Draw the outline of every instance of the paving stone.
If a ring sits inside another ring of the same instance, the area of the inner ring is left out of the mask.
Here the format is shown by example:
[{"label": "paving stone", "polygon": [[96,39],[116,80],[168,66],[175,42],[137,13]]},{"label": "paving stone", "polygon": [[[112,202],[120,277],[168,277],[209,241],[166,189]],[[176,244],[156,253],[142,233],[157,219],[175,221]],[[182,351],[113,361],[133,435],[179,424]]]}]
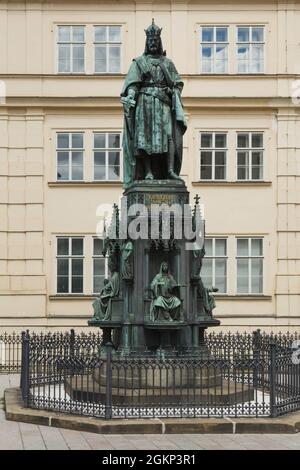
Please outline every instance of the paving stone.
[{"label": "paving stone", "polygon": [[25,451],[26,450],[46,450],[46,448],[45,443],[41,434],[40,431],[39,427],[36,425],[25,423],[19,423],[20,431]]},{"label": "paving stone", "polygon": [[39,429],[45,444],[47,450],[66,450],[69,448],[68,447],[59,429],[45,426],[39,426]]},{"label": "paving stone", "polygon": [[80,431],[76,431],[64,429],[61,429],[60,431],[64,439],[67,446],[70,450],[90,450],[91,448],[83,435]]},{"label": "paving stone", "polygon": [[108,441],[105,436],[106,435],[92,433],[84,432],[80,433],[82,434],[89,445],[93,450],[113,450],[114,448]]}]

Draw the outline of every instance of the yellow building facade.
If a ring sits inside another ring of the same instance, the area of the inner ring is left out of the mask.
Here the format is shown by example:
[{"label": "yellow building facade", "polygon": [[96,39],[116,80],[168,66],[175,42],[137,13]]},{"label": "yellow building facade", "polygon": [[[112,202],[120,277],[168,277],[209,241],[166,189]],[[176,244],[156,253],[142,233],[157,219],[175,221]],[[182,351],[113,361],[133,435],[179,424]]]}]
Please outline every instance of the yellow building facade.
[{"label": "yellow building facade", "polygon": [[184,80],[183,99],[188,125],[184,140],[184,157],[182,175],[192,196],[199,194],[205,210],[207,254],[203,274],[208,285],[219,286],[215,316],[222,321],[222,330],[269,329],[278,330],[299,329],[300,322],[300,1],[183,1],[76,1],[0,0],[0,330],[84,328],[92,313],[91,304],[107,272],[106,262],[101,255],[101,247],[95,238],[100,205],[118,202],[122,193],[122,155],[121,146],[123,115],[119,94],[131,60],[144,51],[145,30],[153,17],[162,30],[163,45]]}]

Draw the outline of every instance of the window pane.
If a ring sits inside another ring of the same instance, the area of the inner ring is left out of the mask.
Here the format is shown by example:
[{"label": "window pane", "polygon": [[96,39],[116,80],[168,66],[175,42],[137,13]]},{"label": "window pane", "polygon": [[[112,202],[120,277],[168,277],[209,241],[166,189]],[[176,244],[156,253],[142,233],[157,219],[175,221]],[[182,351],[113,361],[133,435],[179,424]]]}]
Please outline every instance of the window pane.
[{"label": "window pane", "polygon": [[77,239],[73,238],[72,241],[72,255],[74,256],[79,255],[83,255],[83,239]]},{"label": "window pane", "polygon": [[226,163],[226,152],[215,151],[215,165],[220,165],[224,166]]},{"label": "window pane", "polygon": [[[205,239],[205,248],[206,256],[212,256],[212,239]],[[205,259],[205,257],[203,260],[204,263]]]},{"label": "window pane", "polygon": [[215,272],[216,276],[221,277],[227,276],[226,275],[226,260],[224,259],[216,259],[215,262]]},{"label": "window pane", "polygon": [[106,52],[106,46],[96,46],[95,49],[95,71],[98,72],[102,72],[102,73],[107,71],[107,67]]},{"label": "window pane", "polygon": [[248,243],[248,239],[237,239],[237,256],[248,256],[249,254]]},{"label": "window pane", "polygon": [[249,179],[248,172],[249,174],[248,168],[244,167],[239,167],[238,170],[237,175],[237,179],[240,180],[244,180]]},{"label": "window pane", "polygon": [[83,148],[83,134],[72,134],[72,148]]},{"label": "window pane", "polygon": [[213,71],[213,64],[211,60],[202,59],[201,66],[201,72],[204,73],[212,73]]},{"label": "window pane", "polygon": [[215,166],[215,179],[218,180],[222,180],[226,179],[226,168],[223,166]]},{"label": "window pane", "polygon": [[94,179],[97,180],[105,180],[106,178],[106,170],[105,166],[95,166],[94,171]]},{"label": "window pane", "polygon": [[261,147],[259,148],[263,147],[263,134],[261,133],[258,134],[254,133],[252,135],[252,147],[256,148]]},{"label": "window pane", "polygon": [[69,163],[69,152],[64,152],[58,151],[57,154],[57,158],[58,166],[64,166],[68,167]]},{"label": "window pane", "polygon": [[251,262],[251,275],[255,277],[257,277],[262,276],[263,272],[263,260],[261,259],[252,259]]},{"label": "window pane", "polygon": [[211,60],[213,55],[213,47],[211,46],[203,46],[202,49],[202,58],[205,60]]},{"label": "window pane", "polygon": [[247,27],[238,27],[238,42],[249,42],[249,28]]},{"label": "window pane", "polygon": [[84,72],[84,46],[74,46],[73,49],[73,72],[78,72],[76,73]]},{"label": "window pane", "polygon": [[57,274],[60,276],[68,276],[69,270],[69,260],[67,259],[57,259]]},{"label": "window pane", "polygon": [[106,40],[107,27],[105,26],[96,26],[95,29],[95,41],[98,42],[106,42],[107,38]]},{"label": "window pane", "polygon": [[110,46],[109,49],[109,72],[114,72],[116,73],[120,71],[120,47],[118,46]]},{"label": "window pane", "polygon": [[238,60],[243,61],[249,60],[249,46],[247,45],[248,46],[244,45],[246,46],[239,46],[238,49]]},{"label": "window pane", "polygon": [[69,148],[69,134],[64,134],[61,133],[57,134],[57,145],[59,149],[68,148]]},{"label": "window pane", "polygon": [[57,293],[68,293],[69,291],[69,281],[68,277],[64,276],[58,276],[57,279]]},{"label": "window pane", "polygon": [[83,278],[81,277],[72,277],[72,293],[82,293],[83,291]]},{"label": "window pane", "polygon": [[225,73],[227,70],[227,46],[216,46],[215,60],[216,66],[216,72],[219,73]]},{"label": "window pane", "polygon": [[81,259],[72,259],[72,276],[82,276],[83,274],[83,260]]},{"label": "window pane", "polygon": [[212,168],[211,166],[207,166],[201,165],[201,179],[207,180],[212,179]]},{"label": "window pane", "polygon": [[68,45],[61,45],[60,43],[59,47],[58,56],[58,71],[64,73],[70,72],[70,46]]},{"label": "window pane", "polygon": [[61,165],[58,165],[57,170],[57,180],[69,180],[69,165],[65,166]]},{"label": "window pane", "polygon": [[94,259],[94,275],[99,275],[104,276],[105,274],[105,260],[104,258],[102,259]]},{"label": "window pane", "polygon": [[70,42],[71,38],[71,30],[70,26],[59,26],[58,29],[58,38],[59,42]]},{"label": "window pane", "polygon": [[243,134],[239,133],[238,135],[237,142],[238,148],[249,148],[249,134]]},{"label": "window pane", "polygon": [[252,277],[251,280],[251,293],[255,294],[256,293],[262,293],[263,291],[263,278],[261,277]]},{"label": "window pane", "polygon": [[120,42],[121,40],[121,27],[119,26],[110,26],[109,29],[109,33],[108,40],[111,42]]},{"label": "window pane", "polygon": [[105,138],[105,133],[94,134],[94,148],[104,148],[106,147]]},{"label": "window pane", "polygon": [[201,165],[212,165],[212,152],[206,151],[201,151]]},{"label": "window pane", "polygon": [[225,148],[226,146],[226,134],[216,134],[215,137],[215,147],[218,148]]},{"label": "window pane", "polygon": [[104,276],[94,276],[93,287],[93,292],[98,294],[102,290],[104,283]]},{"label": "window pane", "polygon": [[83,180],[83,167],[77,166],[72,166],[72,180],[78,181]]},{"label": "window pane", "polygon": [[264,40],[264,28],[262,27],[253,27],[252,30],[252,41],[257,42],[263,42]]},{"label": "window pane", "polygon": [[96,256],[102,256],[103,246],[103,240],[98,238],[94,238],[93,243],[93,254]]},{"label": "window pane", "polygon": [[109,148],[120,148],[120,134],[109,134],[108,137],[108,144]]},{"label": "window pane", "polygon": [[215,239],[215,255],[218,256],[226,256],[226,252],[227,240],[223,239]]},{"label": "window pane", "polygon": [[238,152],[237,156],[238,158],[238,165],[241,166],[247,166],[248,164],[248,159],[249,153],[247,152]]},{"label": "window pane", "polygon": [[58,238],[57,241],[57,255],[61,256],[62,255],[68,255],[69,253],[69,239],[67,238]]},{"label": "window pane", "polygon": [[248,259],[244,259],[246,260],[237,260],[237,292],[240,293],[248,293],[249,289],[248,285],[249,281],[249,274]]},{"label": "window pane", "polygon": [[263,168],[260,166],[252,166],[252,172],[251,170],[252,179],[254,180],[258,180],[263,179]]},{"label": "window pane", "polygon": [[218,288],[218,292],[221,293],[226,293],[227,291],[227,278],[225,277],[217,277],[216,275],[214,286],[212,286]]},{"label": "window pane", "polygon": [[201,134],[201,147],[204,148],[208,148],[212,147],[212,134]]},{"label": "window pane", "polygon": [[108,179],[111,180],[118,180],[120,176],[120,168],[117,166],[109,166],[108,169]]},{"label": "window pane", "polygon": [[201,271],[201,275],[203,274],[204,277],[211,277],[212,275],[212,263],[213,263],[212,259],[209,259],[205,258],[204,257]]},{"label": "window pane", "polygon": [[216,41],[219,42],[227,42],[228,39],[227,34],[227,28],[216,27]]},{"label": "window pane", "polygon": [[244,61],[246,60],[239,60],[238,63],[238,68],[237,72],[240,73],[248,73],[249,71],[249,64],[248,60]]},{"label": "window pane", "polygon": [[104,165],[106,164],[105,153],[106,152],[94,152],[94,164],[97,165]]},{"label": "window pane", "polygon": [[72,154],[72,165],[78,166],[78,165],[82,166],[83,164],[83,152],[79,152],[73,151]]},{"label": "window pane", "polygon": [[119,166],[120,164],[120,152],[109,152],[108,157],[108,161],[110,166]]},{"label": "window pane", "polygon": [[254,256],[262,256],[263,252],[263,240],[261,239],[252,239],[251,242],[251,255]]},{"label": "window pane", "polygon": [[84,27],[82,26],[73,26],[73,42],[84,42]]},{"label": "window pane", "polygon": [[213,33],[214,31],[213,27],[202,27],[202,42],[213,42],[214,37]]}]

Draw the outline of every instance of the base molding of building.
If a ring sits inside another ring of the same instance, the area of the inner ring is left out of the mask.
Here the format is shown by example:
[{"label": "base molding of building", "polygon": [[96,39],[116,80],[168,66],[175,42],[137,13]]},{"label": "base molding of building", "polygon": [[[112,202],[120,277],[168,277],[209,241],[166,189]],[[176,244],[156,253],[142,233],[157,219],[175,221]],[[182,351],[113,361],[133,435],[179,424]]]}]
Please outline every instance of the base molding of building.
[{"label": "base molding of building", "polygon": [[291,413],[282,417],[274,418],[201,418],[169,418],[163,419],[159,418],[149,419],[117,419],[106,420],[97,418],[77,416],[63,413],[25,408],[23,403],[20,388],[10,388],[5,390],[4,394],[5,406],[5,414],[7,420],[68,429],[101,434],[180,434],[224,434],[268,434],[285,433],[290,434],[300,432],[300,412]]}]

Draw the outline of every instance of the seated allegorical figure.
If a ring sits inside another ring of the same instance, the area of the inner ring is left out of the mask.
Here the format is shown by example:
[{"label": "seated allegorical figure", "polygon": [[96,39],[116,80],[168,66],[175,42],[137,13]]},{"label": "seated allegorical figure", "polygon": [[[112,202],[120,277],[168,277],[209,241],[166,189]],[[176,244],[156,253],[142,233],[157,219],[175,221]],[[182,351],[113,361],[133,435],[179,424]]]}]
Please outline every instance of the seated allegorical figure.
[{"label": "seated allegorical figure", "polygon": [[150,313],[150,317],[152,321],[179,321],[180,317],[180,309],[181,301],[174,293],[174,289],[178,286],[174,278],[169,271],[169,266],[167,262],[161,262],[160,271],[154,278],[151,284],[151,290],[154,297],[151,304]]},{"label": "seated allegorical figure", "polygon": [[218,288],[213,287],[210,289],[205,287],[201,278],[199,278],[197,286],[197,292],[198,298],[202,299],[204,314],[207,316],[212,316],[212,311],[216,306],[215,300],[213,295],[211,294],[214,292],[218,292]]},{"label": "seated allegorical figure", "polygon": [[119,292],[119,273],[115,271],[109,279],[105,279],[103,287],[100,293],[98,298],[93,302],[94,315],[92,320],[104,321],[111,320],[111,316],[112,312],[111,305],[112,298],[118,296]]}]

